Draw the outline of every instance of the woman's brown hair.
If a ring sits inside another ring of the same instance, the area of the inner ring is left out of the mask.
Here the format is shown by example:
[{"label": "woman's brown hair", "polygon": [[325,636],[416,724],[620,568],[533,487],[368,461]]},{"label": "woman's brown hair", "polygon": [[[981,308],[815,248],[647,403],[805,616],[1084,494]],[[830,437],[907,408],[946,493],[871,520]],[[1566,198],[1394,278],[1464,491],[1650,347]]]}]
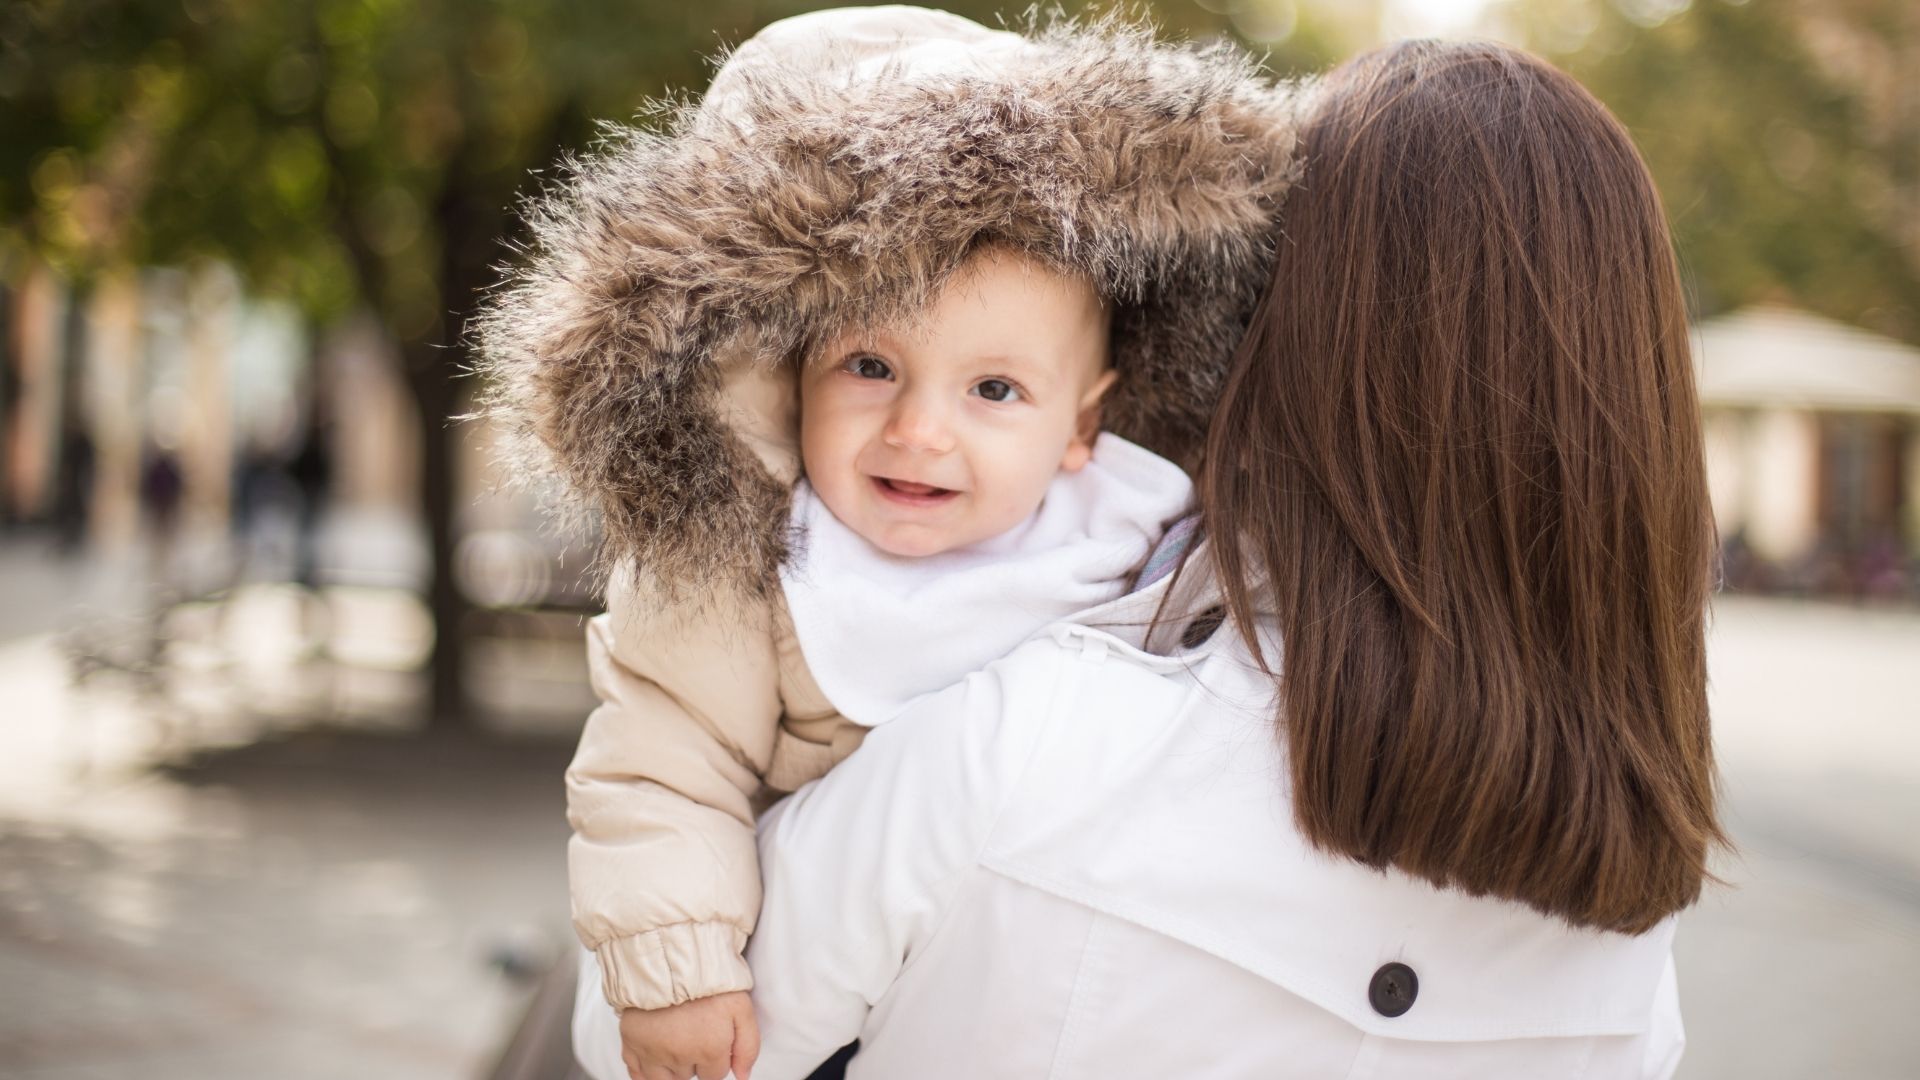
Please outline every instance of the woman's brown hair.
[{"label": "woman's brown hair", "polygon": [[1234,623],[1250,642],[1260,619],[1276,615],[1284,657],[1261,660],[1277,674],[1298,824],[1320,849],[1471,893],[1515,900],[1579,926],[1639,933],[1696,900],[1719,842],[1705,685],[1705,622],[1714,550],[1683,294],[1664,216],[1650,177],[1621,125],[1574,80],[1533,57],[1498,45],[1404,42],[1336,68],[1315,92],[1303,133],[1306,175],[1286,206],[1273,284],[1251,326],[1212,426],[1202,489],[1212,553]]}]

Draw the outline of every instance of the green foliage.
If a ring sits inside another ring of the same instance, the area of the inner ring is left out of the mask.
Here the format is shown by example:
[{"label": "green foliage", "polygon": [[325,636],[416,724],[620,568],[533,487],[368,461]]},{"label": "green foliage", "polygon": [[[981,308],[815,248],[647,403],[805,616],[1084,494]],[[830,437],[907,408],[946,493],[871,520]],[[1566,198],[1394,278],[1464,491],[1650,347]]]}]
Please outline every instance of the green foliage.
[{"label": "green foliage", "polygon": [[[590,146],[598,119],[630,119],[647,99],[705,85],[708,56],[772,20],[823,4],[784,0],[719,0],[695,6],[615,0],[303,0],[273,5],[231,0],[28,0],[0,8],[0,248],[27,246],[75,278],[106,266],[224,258],[243,268],[257,289],[297,297],[317,319],[369,302],[402,340],[438,338],[488,264],[507,256],[508,207],[565,153]],[[1518,0],[1506,9],[1534,43],[1587,83],[1631,128],[1663,190],[1703,314],[1777,298],[1920,342],[1920,120],[1906,71],[1920,62],[1911,0]],[[1261,11],[1288,13],[1279,42],[1249,41],[1283,75],[1320,69],[1357,46],[1370,24],[1340,6],[1274,3]],[[1169,1],[1151,7],[1173,37],[1258,31],[1243,0]],[[1023,4],[948,4],[983,23],[1023,17]]]},{"label": "green foliage", "polygon": [[1632,132],[1661,188],[1703,316],[1761,301],[1784,301],[1920,343],[1920,174],[1920,118],[1905,65],[1920,61],[1920,18],[1909,0],[1851,0],[1818,4],[1771,0],[1662,0],[1535,0],[1522,7],[1530,37],[1606,102]]},{"label": "green foliage", "polygon": [[[590,145],[596,119],[628,119],[649,98],[702,87],[709,74],[705,58],[768,22],[822,4],[728,0],[696,6],[619,0],[309,0],[269,5],[226,0],[37,0],[0,12],[0,216],[9,237],[78,279],[105,267],[221,257],[240,267],[258,290],[295,297],[319,321],[366,301],[402,340],[444,337],[443,314],[464,308],[485,266],[506,254],[497,237],[512,226],[505,209],[565,152]],[[1219,33],[1223,18],[1194,5],[1172,4],[1172,33]],[[1002,3],[948,5],[985,23],[999,21]]]}]

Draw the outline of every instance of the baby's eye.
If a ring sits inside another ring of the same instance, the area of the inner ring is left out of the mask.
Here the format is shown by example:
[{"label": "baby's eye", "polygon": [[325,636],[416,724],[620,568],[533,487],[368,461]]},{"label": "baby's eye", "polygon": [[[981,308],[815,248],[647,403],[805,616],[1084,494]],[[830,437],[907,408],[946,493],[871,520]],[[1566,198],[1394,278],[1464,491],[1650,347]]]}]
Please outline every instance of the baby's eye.
[{"label": "baby's eye", "polygon": [[974,386],[974,392],[985,399],[994,402],[1006,402],[1019,400],[1023,394],[1013,383],[1000,379],[985,379]]},{"label": "baby's eye", "polygon": [[862,379],[886,380],[892,377],[892,369],[883,359],[870,355],[859,355],[844,361],[843,370]]}]

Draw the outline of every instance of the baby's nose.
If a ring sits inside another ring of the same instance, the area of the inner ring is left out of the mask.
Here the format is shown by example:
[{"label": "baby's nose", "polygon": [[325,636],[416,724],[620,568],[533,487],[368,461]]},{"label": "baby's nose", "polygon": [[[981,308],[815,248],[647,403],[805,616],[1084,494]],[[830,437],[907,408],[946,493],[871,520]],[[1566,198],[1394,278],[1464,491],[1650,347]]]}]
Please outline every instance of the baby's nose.
[{"label": "baby's nose", "polygon": [[953,449],[953,436],[951,427],[939,410],[910,401],[902,403],[894,412],[884,433],[886,443],[896,448],[920,452],[943,453]]}]

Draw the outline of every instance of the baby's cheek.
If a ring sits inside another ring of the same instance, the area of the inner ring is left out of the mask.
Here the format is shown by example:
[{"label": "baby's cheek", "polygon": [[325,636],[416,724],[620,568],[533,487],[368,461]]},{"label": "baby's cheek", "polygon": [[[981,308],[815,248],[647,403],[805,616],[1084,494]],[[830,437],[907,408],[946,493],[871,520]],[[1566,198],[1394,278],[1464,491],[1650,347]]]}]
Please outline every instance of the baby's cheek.
[{"label": "baby's cheek", "polygon": [[809,474],[809,481],[816,495],[832,515],[859,533],[866,530],[864,508],[846,477],[830,470],[822,470],[816,474]]},{"label": "baby's cheek", "polygon": [[1017,487],[1011,484],[1004,485],[992,500],[988,513],[991,520],[991,530],[987,536],[997,535],[1020,524],[1037,509],[1045,495],[1048,485],[1047,481],[1033,482],[1031,478],[1022,478],[1026,481]]}]

